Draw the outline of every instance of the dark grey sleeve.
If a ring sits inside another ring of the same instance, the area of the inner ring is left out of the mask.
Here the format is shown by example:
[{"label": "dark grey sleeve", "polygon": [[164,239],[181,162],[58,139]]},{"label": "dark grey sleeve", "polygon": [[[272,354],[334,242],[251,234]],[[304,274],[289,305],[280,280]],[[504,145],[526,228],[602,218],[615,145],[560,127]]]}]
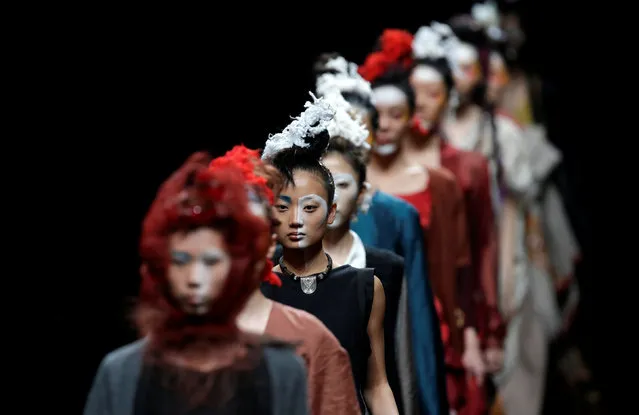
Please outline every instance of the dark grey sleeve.
[{"label": "dark grey sleeve", "polygon": [[265,352],[271,381],[271,387],[273,407],[272,415],[306,415],[310,414],[308,404],[307,387],[307,376],[305,366],[303,361],[300,357],[296,355],[292,349],[282,348],[267,348]]},{"label": "dark grey sleeve", "polygon": [[105,358],[101,363],[94,379],[93,384],[88,396],[84,411],[84,415],[111,415],[113,414],[111,406],[112,398],[108,373],[107,358]]}]

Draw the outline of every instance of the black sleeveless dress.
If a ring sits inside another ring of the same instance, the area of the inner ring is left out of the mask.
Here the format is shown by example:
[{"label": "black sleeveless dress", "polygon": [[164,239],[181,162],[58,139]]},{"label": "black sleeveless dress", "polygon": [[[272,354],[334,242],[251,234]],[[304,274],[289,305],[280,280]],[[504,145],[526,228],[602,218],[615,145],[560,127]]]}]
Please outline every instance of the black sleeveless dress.
[{"label": "black sleeveless dress", "polygon": [[356,269],[347,264],[335,268],[322,280],[317,282],[316,291],[311,294],[305,294],[301,289],[299,280],[295,280],[281,273],[277,273],[282,281],[282,287],[277,287],[270,284],[263,283],[261,289],[264,295],[273,300],[308,312],[316,316],[336,337],[349,355],[362,413],[366,411],[362,391],[366,384],[367,366],[371,348],[367,330],[374,294],[374,269]]}]

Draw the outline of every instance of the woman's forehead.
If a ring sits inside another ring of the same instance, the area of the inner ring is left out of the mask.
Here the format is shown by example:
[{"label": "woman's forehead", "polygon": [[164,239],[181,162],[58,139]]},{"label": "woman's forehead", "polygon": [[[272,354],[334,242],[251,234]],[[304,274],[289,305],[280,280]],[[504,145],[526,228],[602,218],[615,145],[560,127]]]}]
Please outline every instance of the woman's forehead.
[{"label": "woman's forehead", "polygon": [[284,195],[297,198],[307,194],[316,194],[326,198],[326,191],[324,188],[324,184],[321,179],[315,174],[302,170],[298,170],[293,173],[294,184],[289,182],[284,187],[281,192],[281,195]]}]

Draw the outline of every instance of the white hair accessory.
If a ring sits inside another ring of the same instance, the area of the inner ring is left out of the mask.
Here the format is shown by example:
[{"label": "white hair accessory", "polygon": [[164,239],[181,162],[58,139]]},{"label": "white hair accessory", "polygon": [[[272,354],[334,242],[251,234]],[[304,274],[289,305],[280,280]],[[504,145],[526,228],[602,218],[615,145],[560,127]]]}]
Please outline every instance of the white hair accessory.
[{"label": "white hair accessory", "polygon": [[423,26],[419,28],[414,37],[412,46],[413,52],[413,56],[418,59],[428,59],[426,58],[436,59],[445,58],[455,75],[460,76],[461,72],[457,60],[454,55],[461,42],[454,34],[450,26],[437,22],[432,22],[430,26]]},{"label": "white hair accessory", "polygon": [[350,142],[357,147],[362,147],[366,149],[371,147],[366,141],[369,135],[369,131],[358,119],[354,119],[352,115],[353,109],[351,105],[344,99],[340,92],[336,91],[330,91],[324,98],[329,105],[335,110],[335,114],[333,118],[328,124],[328,131],[331,138],[336,137],[341,137]]},{"label": "white hair accessory", "polygon": [[495,2],[493,1],[487,1],[482,4],[480,3],[474,4],[471,9],[471,16],[479,25],[483,27],[487,36],[493,40],[500,40],[505,36],[503,32],[500,28],[500,20],[499,11]]},{"label": "white hair accessory", "polygon": [[446,52],[442,43],[442,36],[432,28],[428,26],[421,26],[415,34],[413,39],[412,46],[413,56],[418,59],[431,58],[435,59],[445,57]]},{"label": "white hair accessory", "polygon": [[319,96],[323,96],[327,94],[332,90],[336,90],[342,93],[346,92],[355,93],[366,99],[370,99],[371,91],[370,83],[361,77],[358,72],[358,66],[354,63],[346,61],[341,55],[326,62],[326,68],[336,71],[338,73],[326,73],[319,76],[316,81],[316,92]]},{"label": "white hair accessory", "polygon": [[496,3],[493,1],[487,1],[484,3],[477,3],[472,6],[471,10],[471,14],[472,18],[484,28],[495,27],[499,27],[500,24],[499,13]]},{"label": "white hair accessory", "polygon": [[372,92],[370,83],[357,74],[357,77],[353,77],[349,75],[327,73],[319,76],[316,81],[316,91],[318,95],[323,96],[329,94],[333,89],[341,93],[354,93],[366,99],[370,99],[371,93]]},{"label": "white hair accessory", "polygon": [[307,101],[304,105],[306,109],[297,117],[280,133],[269,136],[262,153],[262,159],[266,160],[270,159],[283,150],[296,146],[304,148],[311,146],[305,140],[307,137],[316,135],[327,129],[329,123],[333,118],[335,114],[335,110],[322,98],[316,98],[313,94],[309,92],[313,99],[312,103]]}]

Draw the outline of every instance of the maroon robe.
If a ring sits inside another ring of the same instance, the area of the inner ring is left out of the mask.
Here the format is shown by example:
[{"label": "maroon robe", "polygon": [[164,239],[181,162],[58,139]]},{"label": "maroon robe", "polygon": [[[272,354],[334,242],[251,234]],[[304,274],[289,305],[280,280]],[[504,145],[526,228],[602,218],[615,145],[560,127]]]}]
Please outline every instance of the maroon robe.
[{"label": "maroon robe", "polygon": [[498,346],[502,344],[505,333],[505,325],[497,307],[498,298],[497,289],[497,232],[491,198],[488,161],[482,154],[457,149],[442,141],[440,150],[442,167],[452,172],[461,188],[463,193],[466,210],[472,266],[474,279],[473,296],[476,304],[477,314],[476,322],[479,335],[485,346]]}]

